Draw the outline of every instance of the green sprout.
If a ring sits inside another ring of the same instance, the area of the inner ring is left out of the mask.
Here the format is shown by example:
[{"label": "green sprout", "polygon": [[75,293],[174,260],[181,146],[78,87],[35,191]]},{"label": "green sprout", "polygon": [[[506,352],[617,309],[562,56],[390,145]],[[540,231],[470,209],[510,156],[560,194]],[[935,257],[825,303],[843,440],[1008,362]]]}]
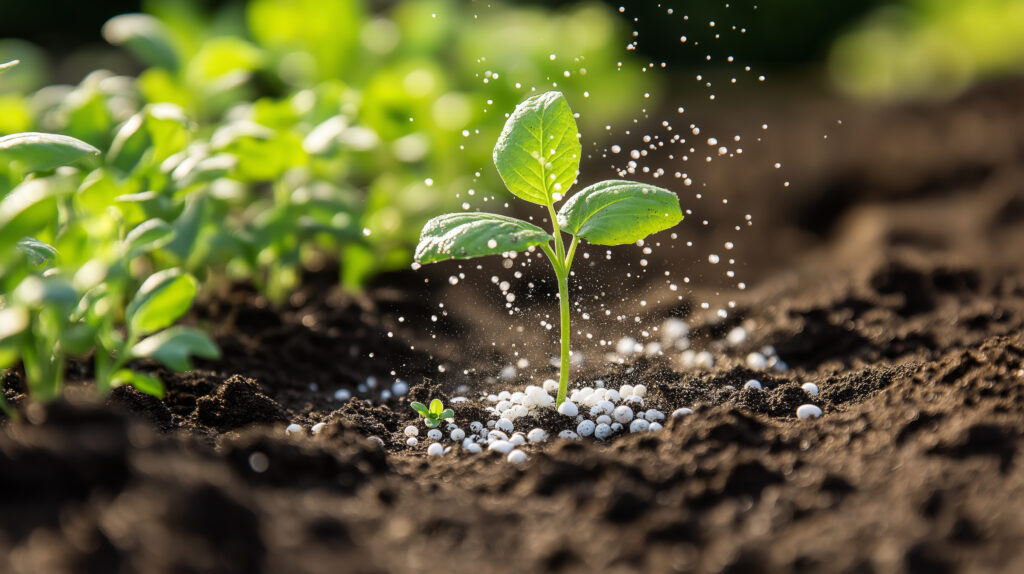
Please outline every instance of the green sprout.
[{"label": "green sprout", "polygon": [[[601,181],[575,193],[555,212],[555,203],[561,200],[577,179],[582,149],[575,117],[561,92],[548,92],[531,97],[518,105],[507,121],[494,149],[493,159],[498,172],[510,192],[524,200],[546,207],[552,224],[552,233],[525,221],[491,213],[450,213],[433,218],[423,227],[415,255],[416,262],[422,264],[451,259],[466,259],[523,250],[538,246],[550,260],[557,278],[560,313],[561,354],[559,387],[556,406],[565,401],[570,371],[570,308],[568,292],[568,279],[575,252],[582,238],[592,244],[611,246],[637,242],[651,234],[671,228],[683,219],[678,197],[671,191],[643,183],[618,180]],[[562,232],[573,235],[567,249]]]},{"label": "green sprout", "polygon": [[439,426],[443,420],[453,418],[455,413],[451,408],[445,409],[441,400],[437,399],[433,399],[430,404],[429,408],[424,404],[417,402],[412,402],[409,406],[424,417],[424,422],[428,428],[435,428]]}]

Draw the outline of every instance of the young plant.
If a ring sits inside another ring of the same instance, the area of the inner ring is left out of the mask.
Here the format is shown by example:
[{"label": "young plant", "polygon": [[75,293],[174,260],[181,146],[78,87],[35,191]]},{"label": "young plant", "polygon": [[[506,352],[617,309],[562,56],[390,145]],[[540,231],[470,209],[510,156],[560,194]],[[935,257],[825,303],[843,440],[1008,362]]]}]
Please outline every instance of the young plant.
[{"label": "young plant", "polygon": [[416,411],[424,417],[424,422],[428,428],[435,428],[439,426],[443,420],[453,418],[455,412],[451,409],[444,409],[442,401],[438,399],[433,399],[430,404],[429,408],[421,403],[417,402],[412,402],[410,406]]},{"label": "young plant", "polygon": [[[618,180],[602,181],[575,193],[556,212],[555,204],[563,198],[579,174],[581,147],[575,117],[561,92],[548,92],[530,98],[518,105],[507,121],[494,149],[493,158],[497,170],[510,192],[522,199],[546,207],[552,226],[552,233],[525,221],[491,213],[450,213],[432,219],[424,225],[414,259],[421,264],[450,259],[465,259],[522,250],[538,245],[551,262],[557,279],[560,310],[561,354],[559,387],[556,406],[565,401],[570,371],[570,313],[568,279],[575,252],[581,239],[597,245],[619,245],[637,242],[651,234],[671,228],[683,219],[678,198],[674,192],[647,184]],[[563,232],[573,236],[567,249]]]}]

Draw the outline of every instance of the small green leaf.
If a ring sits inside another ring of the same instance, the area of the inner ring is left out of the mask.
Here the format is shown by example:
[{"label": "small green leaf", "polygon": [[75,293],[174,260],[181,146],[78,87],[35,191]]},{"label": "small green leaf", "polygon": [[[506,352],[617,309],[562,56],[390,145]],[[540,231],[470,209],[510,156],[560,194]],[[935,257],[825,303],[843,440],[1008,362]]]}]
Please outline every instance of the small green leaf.
[{"label": "small green leaf", "polygon": [[122,245],[122,254],[131,259],[137,256],[160,248],[168,244],[174,239],[175,231],[169,224],[160,219],[154,218],[141,223],[128,233]]},{"label": "small green leaf", "polygon": [[599,245],[616,245],[632,243],[677,224],[683,217],[677,195],[671,191],[647,184],[617,180],[608,180],[590,186],[573,195],[559,210],[558,221],[563,230]]},{"label": "small green leaf", "polygon": [[220,352],[214,343],[203,333],[187,327],[172,327],[144,339],[135,345],[131,351],[133,357],[146,357],[154,359],[172,370],[182,372],[192,370],[191,356],[197,356],[209,359],[215,359],[220,356]]},{"label": "small green leaf", "polygon": [[162,22],[155,17],[144,14],[131,13],[119,15],[107,21],[102,28],[102,34],[108,43],[117,46],[123,46],[146,64],[162,67],[171,70],[177,70],[179,63],[178,55],[172,43],[170,35]]},{"label": "small green leaf", "polygon": [[197,282],[192,276],[176,268],[157,272],[146,279],[128,306],[126,313],[126,317],[133,332],[138,335],[148,334],[166,327],[174,323],[188,310],[197,292]]},{"label": "small green leaf", "polygon": [[435,416],[440,414],[443,410],[443,404],[441,400],[437,399],[433,399],[430,404],[429,412]]},{"label": "small green leaf", "polygon": [[410,405],[411,408],[425,417],[428,416],[429,412],[427,406],[419,402],[412,402]]},{"label": "small green leaf", "polygon": [[52,264],[58,253],[55,247],[29,237],[27,237],[17,242],[17,248],[27,256],[33,265],[39,265],[49,262]]},{"label": "small green leaf", "polygon": [[24,164],[28,171],[44,171],[70,164],[89,156],[97,156],[101,153],[97,148],[72,137],[62,135],[31,132],[8,135],[0,138],[0,157],[7,161],[18,161]]},{"label": "small green leaf", "polygon": [[577,125],[571,109],[560,92],[548,92],[530,98],[518,105],[507,121],[494,149],[493,158],[496,167],[505,184],[512,193],[525,200],[542,205],[553,205],[557,198],[566,194],[578,175],[581,151]]},{"label": "small green leaf", "polygon": [[110,382],[112,386],[129,385],[133,386],[141,392],[161,398],[165,397],[165,389],[164,385],[160,379],[149,375],[138,373],[128,369],[121,369],[112,375]]},{"label": "small green leaf", "polygon": [[421,233],[420,241],[415,252],[415,260],[422,264],[454,258],[471,258],[511,251],[523,251],[529,246],[547,243],[553,239],[551,235],[539,227],[521,220],[501,215],[485,213],[452,213],[436,217],[427,222]]},{"label": "small green leaf", "polygon": [[425,425],[429,428],[434,428],[438,427],[441,423],[440,419],[432,418],[425,418],[424,421]]},{"label": "small green leaf", "polygon": [[448,408],[450,409],[446,409],[438,415],[439,420],[440,419],[446,419],[453,418],[455,414],[453,409]]}]

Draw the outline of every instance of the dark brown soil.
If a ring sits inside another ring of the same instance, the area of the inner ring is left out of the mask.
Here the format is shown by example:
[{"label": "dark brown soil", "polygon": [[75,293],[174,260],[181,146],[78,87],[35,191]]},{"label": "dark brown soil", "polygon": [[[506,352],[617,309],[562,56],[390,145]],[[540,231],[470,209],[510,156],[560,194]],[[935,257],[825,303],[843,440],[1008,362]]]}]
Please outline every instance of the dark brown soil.
[{"label": "dark brown soil", "polygon": [[[45,407],[24,402],[17,372],[6,375],[3,394],[26,415],[0,432],[0,571],[16,573],[170,572],[566,572],[883,573],[1024,572],[1024,278],[1024,82],[987,86],[949,105],[867,110],[799,99],[757,109],[775,127],[762,145],[750,144],[742,164],[714,163],[699,175],[710,184],[679,237],[719,247],[746,212],[755,216],[734,250],[748,290],[726,290],[705,263],[707,250],[670,249],[641,273],[645,308],[615,280],[629,256],[606,264],[613,272],[580,266],[578,281],[600,286],[629,321],[596,323],[593,339],[615,339],[671,315],[688,320],[696,350],[710,349],[719,360],[711,370],[682,369],[677,352],[613,365],[603,362],[597,344],[581,339],[579,379],[648,385],[648,404],[695,409],[658,432],[626,436],[610,442],[553,440],[527,449],[530,461],[517,467],[494,453],[427,458],[424,446],[406,447],[402,428],[416,420],[406,401],[467,396],[471,401],[454,405],[459,423],[488,419],[478,394],[533,383],[551,376],[552,334],[517,333],[488,281],[493,267],[462,266],[468,279],[449,287],[453,266],[389,275],[360,297],[328,288],[334,273],[313,274],[288,304],[276,309],[243,286],[209,295],[190,319],[213,330],[225,356],[183,376],[140,364],[162,376],[170,391],[163,401],[122,388],[100,403],[86,385],[71,385],[67,398]],[[527,269],[511,291],[523,294],[530,279],[540,285],[518,303],[527,318],[551,312],[550,288],[538,269]],[[771,344],[791,369],[767,373],[747,369],[742,357]],[[662,270],[693,275],[695,288],[680,299],[662,279]],[[737,110],[712,127],[725,134],[745,129],[754,114]],[[380,391],[398,377],[412,385],[408,398],[380,400]],[[822,419],[797,421],[795,407],[810,401],[824,408]],[[535,416],[516,427],[560,430],[558,416]],[[742,345],[727,347],[721,337],[740,323],[751,333]],[[510,381],[499,382],[498,372],[521,357],[531,362]],[[88,366],[74,364],[69,378],[88,382]],[[737,304],[725,320],[711,312],[731,299]],[[773,162],[782,162],[792,187],[784,190]],[[799,387],[816,381],[822,392],[812,400]],[[742,389],[749,378],[761,380],[764,391]],[[334,401],[338,388],[354,393],[353,401]],[[283,432],[289,422],[303,425],[297,436]],[[308,431],[318,421],[328,425],[317,437]]]}]

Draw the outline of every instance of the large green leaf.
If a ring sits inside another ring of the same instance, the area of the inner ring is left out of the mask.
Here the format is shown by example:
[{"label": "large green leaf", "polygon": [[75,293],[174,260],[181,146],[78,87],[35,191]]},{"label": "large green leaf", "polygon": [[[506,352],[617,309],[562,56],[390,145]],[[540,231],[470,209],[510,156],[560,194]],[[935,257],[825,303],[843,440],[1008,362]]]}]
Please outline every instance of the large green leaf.
[{"label": "large green leaf", "polygon": [[573,195],[559,210],[558,221],[562,229],[597,245],[616,245],[632,243],[677,224],[683,217],[677,195],[671,191],[647,184],[617,180],[608,180],[590,186]]},{"label": "large green leaf", "polygon": [[89,156],[96,156],[101,153],[98,149],[77,139],[64,135],[33,132],[27,132],[9,135],[0,138],[0,159],[7,161],[20,161],[28,171],[44,171],[72,163]]},{"label": "large green leaf", "polygon": [[560,197],[566,194],[578,175],[581,153],[578,129],[573,114],[561,92],[548,92],[530,98],[518,105],[507,121],[494,149],[493,157],[496,168],[509,190],[522,199],[542,205],[551,205]]},{"label": "large green leaf", "polygon": [[421,233],[420,240],[415,253],[415,260],[422,264],[455,258],[463,259],[514,251],[521,251],[530,246],[547,243],[553,239],[551,235],[539,227],[524,221],[501,215],[485,213],[452,213],[436,217],[427,222]]},{"label": "large green leaf", "polygon": [[191,275],[184,273],[178,268],[157,272],[146,279],[128,306],[126,313],[126,317],[134,333],[144,335],[167,327],[175,322],[188,310],[197,292],[197,282]]},{"label": "large green leaf", "polygon": [[157,18],[146,14],[131,13],[116,16],[107,21],[102,29],[102,36],[112,45],[124,47],[146,64],[162,67],[173,71],[178,69],[179,58],[168,30]]},{"label": "large green leaf", "polygon": [[203,333],[194,329],[186,327],[173,327],[142,340],[132,348],[132,356],[137,357],[146,357],[154,359],[170,369],[177,371],[188,371],[192,369],[191,356],[197,356],[209,359],[217,359],[220,355],[219,350],[209,337]]}]

